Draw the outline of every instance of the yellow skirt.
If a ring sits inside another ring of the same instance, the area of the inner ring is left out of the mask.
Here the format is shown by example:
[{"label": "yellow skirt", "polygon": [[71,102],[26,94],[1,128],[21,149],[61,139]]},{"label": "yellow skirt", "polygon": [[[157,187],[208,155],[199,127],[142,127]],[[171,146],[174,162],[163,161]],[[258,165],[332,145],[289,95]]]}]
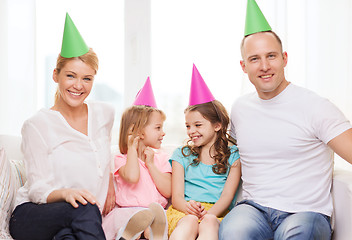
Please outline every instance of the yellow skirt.
[{"label": "yellow skirt", "polygon": [[[182,219],[186,214],[175,209],[174,209],[172,205],[167,209],[166,213],[168,222],[168,235],[170,236],[174,229],[175,229],[178,222],[178,221]],[[201,205],[204,206],[205,210],[207,210],[207,211],[215,204],[207,203],[203,203],[202,201]],[[222,221],[223,217],[221,217],[220,216],[219,221]]]}]

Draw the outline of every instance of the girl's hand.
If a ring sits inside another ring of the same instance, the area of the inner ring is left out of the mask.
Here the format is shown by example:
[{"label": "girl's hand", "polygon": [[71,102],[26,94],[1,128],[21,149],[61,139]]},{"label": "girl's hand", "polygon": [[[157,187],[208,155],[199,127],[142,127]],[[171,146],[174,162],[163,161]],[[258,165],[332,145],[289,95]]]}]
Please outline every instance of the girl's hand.
[{"label": "girl's hand", "polygon": [[135,136],[131,134],[129,135],[128,136],[128,150],[134,149],[137,150],[138,148],[139,141],[140,137],[139,136],[133,137]]},{"label": "girl's hand", "polygon": [[193,200],[191,200],[186,203],[186,214],[189,214],[197,216],[199,218],[200,216],[202,207],[200,203]]},{"label": "girl's hand", "polygon": [[207,214],[212,214],[207,212],[209,211],[205,210],[206,209],[202,206],[203,207],[200,213],[200,215],[199,219],[202,220],[203,220],[204,216]]},{"label": "girl's hand", "polygon": [[88,202],[94,205],[95,203],[100,209],[100,206],[94,195],[93,195],[88,191],[84,189],[74,189],[68,188],[70,189],[62,189],[62,195],[64,200],[69,203],[74,207],[76,208],[79,206],[77,202],[82,203],[80,204],[86,205]]},{"label": "girl's hand", "polygon": [[146,147],[144,151],[145,157],[145,162],[148,168],[148,165],[153,163],[154,161],[154,150],[152,148],[148,147]]}]

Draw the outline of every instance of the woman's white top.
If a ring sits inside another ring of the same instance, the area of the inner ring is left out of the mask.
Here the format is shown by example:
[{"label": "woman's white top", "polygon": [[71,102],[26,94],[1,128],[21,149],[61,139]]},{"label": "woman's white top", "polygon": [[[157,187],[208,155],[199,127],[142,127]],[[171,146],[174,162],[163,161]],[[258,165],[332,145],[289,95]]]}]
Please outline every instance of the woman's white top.
[{"label": "woman's white top", "polygon": [[104,103],[93,102],[87,103],[88,109],[88,136],[71,127],[63,116],[57,111],[46,109],[42,109],[24,123],[22,130],[22,150],[24,155],[24,159],[27,181],[18,191],[15,206],[25,202],[42,203],[46,203],[48,195],[55,190],[65,188],[86,189],[96,197],[102,208],[104,205],[108,188],[112,157],[111,156],[110,145],[111,131],[114,119],[114,108]]}]

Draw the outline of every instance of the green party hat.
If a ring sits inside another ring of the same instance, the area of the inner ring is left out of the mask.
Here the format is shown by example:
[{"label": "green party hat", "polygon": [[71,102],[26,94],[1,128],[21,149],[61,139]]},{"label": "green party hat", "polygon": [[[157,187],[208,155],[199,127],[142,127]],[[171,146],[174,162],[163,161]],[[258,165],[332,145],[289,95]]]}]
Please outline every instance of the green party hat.
[{"label": "green party hat", "polygon": [[271,29],[270,25],[269,24],[258,6],[255,0],[248,0],[247,3],[247,10],[246,14],[245,31],[244,36],[259,32],[270,31]]},{"label": "green party hat", "polygon": [[67,12],[66,15],[64,31],[62,43],[61,54],[62,57],[69,58],[81,56],[88,52],[90,50],[89,49],[79,32]]}]

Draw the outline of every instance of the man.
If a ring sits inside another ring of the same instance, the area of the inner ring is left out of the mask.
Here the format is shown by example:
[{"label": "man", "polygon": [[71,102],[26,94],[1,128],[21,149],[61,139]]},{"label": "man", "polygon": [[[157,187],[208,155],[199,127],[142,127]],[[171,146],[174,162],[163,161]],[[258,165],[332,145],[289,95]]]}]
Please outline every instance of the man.
[{"label": "man", "polygon": [[[242,61],[241,66],[244,72],[248,74],[249,79],[256,89],[255,93],[246,95],[238,99],[233,106],[231,116],[231,134],[237,141],[241,159],[243,187],[243,200],[225,217],[220,226],[219,235],[220,239],[320,239],[331,239],[330,217],[333,209],[330,191],[332,182],[333,160],[333,151],[352,164],[352,133],[351,124],[337,108],[327,100],[306,89],[296,86],[285,79],[284,70],[287,64],[287,53],[283,52],[281,41],[262,17],[261,21],[265,24],[253,24],[249,26],[246,22],[246,33],[241,46]],[[247,7],[247,22],[250,14],[256,11],[262,14],[254,0],[249,0]],[[249,6],[252,10],[248,11]]]}]

